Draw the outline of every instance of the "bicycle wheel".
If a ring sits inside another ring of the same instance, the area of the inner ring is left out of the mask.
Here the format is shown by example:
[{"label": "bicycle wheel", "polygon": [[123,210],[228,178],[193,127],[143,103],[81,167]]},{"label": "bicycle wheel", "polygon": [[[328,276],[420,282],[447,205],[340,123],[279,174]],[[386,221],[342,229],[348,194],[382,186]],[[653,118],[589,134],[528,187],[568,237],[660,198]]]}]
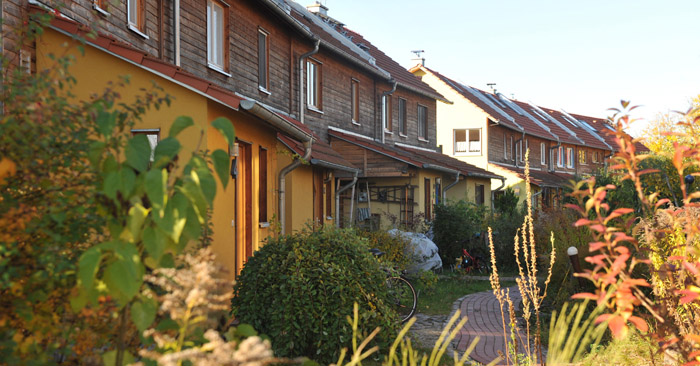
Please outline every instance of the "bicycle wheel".
[{"label": "bicycle wheel", "polygon": [[402,323],[408,320],[414,315],[417,305],[417,296],[413,287],[409,281],[402,277],[388,277],[386,281],[387,282],[388,294],[390,303],[399,316]]}]

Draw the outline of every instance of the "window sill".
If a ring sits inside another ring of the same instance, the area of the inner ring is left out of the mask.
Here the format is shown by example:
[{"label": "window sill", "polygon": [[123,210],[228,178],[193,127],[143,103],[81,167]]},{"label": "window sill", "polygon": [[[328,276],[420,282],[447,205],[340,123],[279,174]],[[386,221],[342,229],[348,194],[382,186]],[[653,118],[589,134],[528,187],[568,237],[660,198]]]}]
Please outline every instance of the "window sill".
[{"label": "window sill", "polygon": [[480,152],[454,152],[453,156],[480,156],[483,154]]},{"label": "window sill", "polygon": [[351,121],[353,125],[360,126],[361,124],[357,122],[354,120]]},{"label": "window sill", "polygon": [[228,77],[229,77],[233,76],[229,73],[225,71],[220,67],[214,64],[210,63],[208,63],[208,68],[224,75]]},{"label": "window sill", "polygon": [[324,112],[317,108],[313,106],[307,105],[307,109],[310,111],[318,113],[323,115],[324,113]]},{"label": "window sill", "polygon": [[270,227],[270,223],[268,222],[260,222],[259,225],[260,228],[268,228]]},{"label": "window sill", "polygon": [[399,136],[402,138],[407,138],[407,135],[405,134],[399,133]]},{"label": "window sill", "polygon": [[391,135],[395,134],[391,131],[386,129],[384,131],[385,134],[389,134]]},{"label": "window sill", "polygon": [[269,96],[270,94],[271,96],[271,92],[266,89],[265,87],[261,86],[258,87],[259,91]]},{"label": "window sill", "polygon": [[144,33],[132,24],[129,24],[127,28],[143,38],[147,40],[149,39],[149,36]]},{"label": "window sill", "polygon": [[421,137],[420,138],[419,136],[418,141],[422,142],[427,143],[430,141],[428,140],[427,140]]},{"label": "window sill", "polygon": [[96,4],[93,4],[93,9],[99,13],[101,15],[106,17],[111,15],[110,14],[108,11],[107,11],[103,9]]},{"label": "window sill", "polygon": [[333,217],[331,216],[326,216],[326,218],[324,219],[331,221],[333,220]]}]

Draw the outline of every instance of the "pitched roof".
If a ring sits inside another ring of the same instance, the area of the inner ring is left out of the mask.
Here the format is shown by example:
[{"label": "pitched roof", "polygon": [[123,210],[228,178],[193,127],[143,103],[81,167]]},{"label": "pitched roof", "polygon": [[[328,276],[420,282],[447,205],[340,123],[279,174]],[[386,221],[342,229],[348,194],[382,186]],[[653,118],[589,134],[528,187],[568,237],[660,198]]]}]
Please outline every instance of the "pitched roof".
[{"label": "pitched roof", "polygon": [[[577,114],[569,113],[574,117],[578,119],[586,122],[593,127],[598,131],[600,136],[612,147],[614,151],[619,151],[619,146],[616,140],[615,133],[615,128],[611,125],[607,119],[603,118],[598,118]],[[640,142],[636,140],[635,145],[637,152],[650,152],[649,148]]]},{"label": "pitched roof", "polygon": [[379,143],[373,140],[365,139],[335,130],[328,130],[330,136],[389,157],[416,167],[426,169],[433,169],[436,167],[456,171],[465,176],[500,179],[502,177],[498,175],[484,170],[459,160],[437,152],[423,150],[401,146],[392,146]]},{"label": "pitched roof", "polygon": [[427,84],[422,81],[406,69],[375,46],[360,34],[345,27],[338,30],[342,34],[344,31],[348,37],[352,37],[352,42],[359,45],[366,47],[370,55],[375,58],[377,66],[389,72],[393,78],[397,81],[399,86],[416,91],[433,98],[447,101],[443,96]]},{"label": "pitched roof", "polygon": [[[556,173],[545,171],[531,169],[529,172],[530,174],[530,183],[542,187],[555,187],[559,188],[564,187],[569,183],[569,181],[574,179],[574,175],[563,173]],[[518,175],[521,179],[525,180],[525,172],[524,168],[519,167],[491,164],[501,169],[506,170]]]}]

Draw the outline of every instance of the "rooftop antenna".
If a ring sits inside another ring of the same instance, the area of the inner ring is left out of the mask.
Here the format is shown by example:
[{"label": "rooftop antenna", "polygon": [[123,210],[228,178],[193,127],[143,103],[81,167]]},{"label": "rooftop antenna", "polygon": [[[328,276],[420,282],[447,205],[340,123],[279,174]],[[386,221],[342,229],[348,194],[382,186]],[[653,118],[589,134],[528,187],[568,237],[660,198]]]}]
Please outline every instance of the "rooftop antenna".
[{"label": "rooftop antenna", "polygon": [[497,94],[496,83],[487,83],[486,85],[492,90],[493,94]]},{"label": "rooftop antenna", "polygon": [[412,50],[411,52],[415,54],[416,56],[417,57],[411,60],[416,61],[417,61],[422,65],[420,66],[425,66],[425,58],[422,57],[422,53],[426,52],[424,51],[426,50]]}]

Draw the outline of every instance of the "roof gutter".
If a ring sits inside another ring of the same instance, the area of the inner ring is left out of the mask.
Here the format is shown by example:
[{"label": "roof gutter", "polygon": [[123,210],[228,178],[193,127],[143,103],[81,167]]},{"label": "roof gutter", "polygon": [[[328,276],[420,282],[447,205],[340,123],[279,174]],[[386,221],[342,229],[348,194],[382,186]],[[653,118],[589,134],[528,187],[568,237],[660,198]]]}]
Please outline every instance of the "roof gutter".
[{"label": "roof gutter", "polygon": [[260,118],[291,137],[301,141],[305,141],[313,139],[312,135],[302,130],[289,122],[277,114],[267,109],[254,100],[248,100],[244,99],[240,101],[240,108]]},{"label": "roof gutter", "polygon": [[[336,191],[335,198],[335,204],[336,210],[335,214],[336,220],[336,227],[340,227],[340,194],[349,188],[354,187],[358,179],[358,175],[359,171],[356,170],[354,173],[353,180],[348,184],[342,187]],[[352,209],[351,207],[351,223],[352,221]],[[354,202],[354,197],[350,199]]]},{"label": "roof gutter", "polygon": [[325,161],[317,159],[311,159],[310,161],[312,165],[314,165],[326,168],[344,171],[352,173],[359,173],[360,169],[358,169],[341,165],[332,163]]},{"label": "roof gutter", "polygon": [[308,57],[315,54],[319,51],[320,39],[316,38],[314,43],[314,49],[308,52],[301,55],[299,59],[299,113],[300,117],[299,121],[304,125],[304,111],[306,106],[304,100],[304,60]]}]

